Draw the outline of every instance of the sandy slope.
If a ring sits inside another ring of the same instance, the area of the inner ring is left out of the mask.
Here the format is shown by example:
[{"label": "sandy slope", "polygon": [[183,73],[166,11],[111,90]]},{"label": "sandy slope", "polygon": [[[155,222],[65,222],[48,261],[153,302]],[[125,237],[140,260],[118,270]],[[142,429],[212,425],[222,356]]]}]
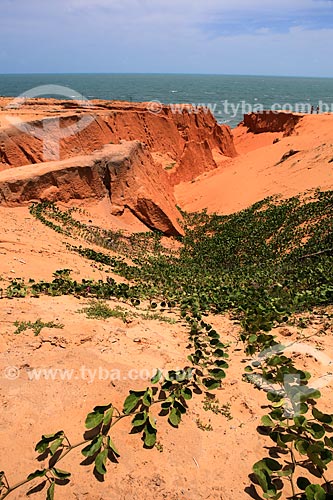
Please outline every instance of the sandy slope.
[{"label": "sandy slope", "polygon": [[[157,320],[143,320],[146,304],[136,309],[124,304],[119,304],[138,315],[125,325],[120,319],[88,320],[80,311],[87,301],[69,297],[43,297],[0,300],[0,357],[2,421],[0,435],[2,449],[0,469],[5,469],[12,483],[36,469],[34,446],[42,434],[64,429],[73,443],[81,439],[85,416],[96,405],[112,402],[120,407],[129,390],[145,388],[148,380],[141,379],[155,368],[168,369],[185,367],[188,353],[186,328],[181,321],[171,324]],[[124,421],[116,427],[113,436],[121,455],[118,464],[110,464],[105,482],[99,484],[92,474],[92,466],[80,466],[80,452],[70,454],[60,466],[73,472],[72,482],[56,494],[56,499],[123,500],[161,499],[174,500],[220,500],[248,499],[251,492],[248,475],[254,462],[267,454],[268,440],[255,431],[264,412],[265,394],[242,380],[244,357],[242,345],[238,340],[239,326],[228,318],[219,316],[210,319],[225,341],[230,342],[230,366],[222,389],[216,392],[221,405],[229,403],[232,420],[203,410],[202,397],[196,396],[189,404],[189,411],[179,429],[174,431],[162,418],[158,417],[158,437],[164,451],[142,449],[140,437],[129,434],[129,422]],[[104,270],[98,269],[82,258],[67,252],[62,242],[63,238],[31,218],[26,208],[9,209],[1,208],[0,250],[1,254],[1,286],[6,286],[11,276],[49,280],[55,270],[70,267],[76,278],[102,278],[108,275]],[[314,334],[309,343],[333,356],[332,327],[327,324],[324,336],[322,322],[314,319],[313,324],[303,331],[289,326],[290,340]],[[44,329],[37,338],[29,331],[14,336],[14,320],[34,321],[38,319],[64,324],[64,329]],[[53,368],[70,371],[72,377],[57,375],[55,380],[44,379],[31,380],[33,369]],[[298,363],[318,375],[323,373],[324,367],[308,358],[299,358]],[[17,367],[20,375],[14,380],[6,379],[6,367]],[[84,217],[100,224],[100,214],[92,210]],[[329,411],[330,387],[323,389],[323,401]],[[199,430],[196,419],[213,426],[213,431]],[[25,499],[25,488],[12,494],[13,499]],[[119,370],[121,380],[105,378],[106,369],[115,377]],[[133,370],[146,370],[139,379],[137,373],[129,373]],[[31,498],[43,499],[45,494],[41,491]],[[176,314],[162,313],[167,317],[178,319]]]},{"label": "sandy slope", "polygon": [[[181,207],[188,211],[195,211],[207,208],[209,212],[230,213],[240,210],[267,196],[280,194],[284,197],[292,196],[313,188],[333,189],[333,164],[328,162],[333,158],[333,115],[310,115],[304,117],[296,128],[294,134],[288,137],[282,137],[282,133],[266,133],[256,135],[248,132],[244,127],[240,127],[234,132],[236,149],[239,153],[238,157],[226,161],[216,170],[203,174],[191,183],[183,183],[176,186],[175,191],[177,200]],[[277,166],[283,155],[291,149],[301,151],[296,155]],[[277,137],[279,142],[272,144]]]}]

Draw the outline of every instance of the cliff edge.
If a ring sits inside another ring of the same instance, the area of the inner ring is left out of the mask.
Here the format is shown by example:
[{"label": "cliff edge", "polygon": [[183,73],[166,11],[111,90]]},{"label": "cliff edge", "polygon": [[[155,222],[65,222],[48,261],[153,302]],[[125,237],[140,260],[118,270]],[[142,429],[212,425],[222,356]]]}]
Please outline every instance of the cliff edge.
[{"label": "cliff edge", "polygon": [[[99,101],[90,101],[88,107],[72,101],[61,101],[53,99],[30,99],[16,105],[8,98],[0,98],[0,203],[10,205],[41,199],[69,201],[73,199],[99,198],[108,195],[111,201],[112,213],[122,214],[127,208],[149,228],[161,230],[166,234],[179,234],[181,230],[178,221],[180,217],[173,194],[173,187],[181,182],[191,181],[200,174],[216,169],[221,161],[237,156],[230,127],[217,123],[210,111],[203,108],[195,109],[189,106],[175,108],[165,105],[152,109],[150,103],[134,103]],[[13,120],[19,121],[15,126]]]}]

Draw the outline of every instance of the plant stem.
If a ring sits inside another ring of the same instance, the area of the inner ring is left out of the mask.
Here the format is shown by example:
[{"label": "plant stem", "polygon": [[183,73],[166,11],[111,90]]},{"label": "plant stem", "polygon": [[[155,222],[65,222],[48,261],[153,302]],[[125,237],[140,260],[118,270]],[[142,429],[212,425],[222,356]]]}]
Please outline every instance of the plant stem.
[{"label": "plant stem", "polygon": [[331,493],[332,491],[331,481],[328,480],[322,472],[322,476],[324,480],[327,487],[327,493]]},{"label": "plant stem", "polygon": [[[292,491],[293,497],[297,496],[296,495],[296,492],[294,483],[293,478],[294,474],[297,464],[294,454],[293,449],[293,445],[291,445],[289,449],[292,461],[294,468],[292,473],[290,476],[290,480]],[[289,425],[289,419],[288,421],[288,427]]]},{"label": "plant stem", "polygon": [[[80,442],[73,445],[69,445],[56,462],[52,467],[45,469],[46,473],[51,472],[53,467],[63,460],[71,451],[77,448],[86,444],[91,439],[86,439]],[[4,500],[8,495],[18,488],[37,478],[27,479],[21,481],[17,483],[13,486],[8,488],[6,492],[0,496],[0,500]],[[120,414],[118,409],[119,416],[115,417],[115,421],[110,425],[110,429],[115,425],[121,420],[126,417],[130,417],[139,413],[141,411],[132,412],[128,414]],[[160,399],[153,402],[151,406],[162,402],[166,399]],[[65,437],[68,443],[70,442],[66,436]],[[8,486],[8,480],[7,484]]]},{"label": "plant stem", "polygon": [[0,500],[2,500],[6,498],[9,494],[18,488],[31,481],[30,479],[26,479],[22,481],[21,481],[8,489],[5,493],[0,496]]}]

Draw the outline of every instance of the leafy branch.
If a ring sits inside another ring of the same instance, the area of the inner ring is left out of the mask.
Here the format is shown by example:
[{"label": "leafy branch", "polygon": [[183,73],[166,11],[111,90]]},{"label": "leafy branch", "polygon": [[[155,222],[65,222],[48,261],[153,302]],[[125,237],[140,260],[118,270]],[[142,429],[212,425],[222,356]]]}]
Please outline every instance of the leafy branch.
[{"label": "leafy branch", "polygon": [[[47,486],[46,500],[53,500],[56,486],[64,486],[70,481],[71,473],[58,468],[58,464],[71,452],[80,447],[86,464],[94,463],[94,475],[103,477],[107,472],[107,462],[117,462],[120,454],[115,444],[112,431],[114,426],[120,421],[126,418],[131,418],[132,433],[140,434],[145,448],[151,449],[157,444],[157,416],[167,417],[168,424],[177,429],[188,409],[188,401],[192,399],[194,391],[200,395],[204,391],[220,387],[221,381],[225,376],[225,372],[220,368],[229,366],[221,359],[227,356],[225,352],[221,350],[222,344],[218,333],[208,323],[202,322],[199,327],[195,319],[187,318],[191,326],[189,347],[194,346],[196,350],[189,358],[193,366],[188,366],[181,370],[171,370],[164,374],[158,369],[151,381],[152,385],[143,390],[131,390],[125,400],[121,411],[111,403],[101,406],[97,406],[87,416],[85,420],[86,431],[81,441],[72,445],[63,430],[50,434],[43,435],[35,447],[39,461],[49,458],[48,466],[43,469],[38,469],[16,484],[11,486],[4,472],[0,472],[0,500],[4,500],[12,492],[38,478],[43,478],[42,483],[37,487],[39,491]],[[199,336],[199,331],[203,327],[208,334]],[[213,361],[209,361],[209,356],[212,349],[214,353]],[[159,406],[159,413],[153,410],[155,406]],[[30,494],[35,491],[36,487],[31,489]]]}]

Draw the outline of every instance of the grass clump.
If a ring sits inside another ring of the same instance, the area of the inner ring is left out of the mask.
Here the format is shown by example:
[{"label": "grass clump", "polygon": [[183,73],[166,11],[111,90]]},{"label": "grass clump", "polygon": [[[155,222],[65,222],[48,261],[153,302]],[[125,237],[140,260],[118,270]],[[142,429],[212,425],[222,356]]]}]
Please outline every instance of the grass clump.
[{"label": "grass clump", "polygon": [[221,405],[218,399],[213,395],[214,396],[208,395],[207,394],[203,402],[203,409],[206,411],[210,411],[217,415],[220,414],[224,416],[229,420],[233,420],[233,417],[230,410],[231,410],[231,405],[230,403],[226,403]]},{"label": "grass clump", "polygon": [[13,334],[19,334],[27,330],[32,330],[35,336],[38,336],[41,332],[43,328],[55,328],[60,329],[65,328],[63,324],[56,323],[52,321],[50,322],[45,322],[40,319],[37,319],[36,321],[32,323],[31,321],[15,321],[13,326],[17,327]]},{"label": "grass clump", "polygon": [[85,313],[88,318],[93,319],[103,319],[105,320],[111,318],[120,318],[125,324],[129,321],[131,313],[117,305],[113,310],[105,301],[99,300],[90,300],[88,306],[80,310],[79,312]]}]

